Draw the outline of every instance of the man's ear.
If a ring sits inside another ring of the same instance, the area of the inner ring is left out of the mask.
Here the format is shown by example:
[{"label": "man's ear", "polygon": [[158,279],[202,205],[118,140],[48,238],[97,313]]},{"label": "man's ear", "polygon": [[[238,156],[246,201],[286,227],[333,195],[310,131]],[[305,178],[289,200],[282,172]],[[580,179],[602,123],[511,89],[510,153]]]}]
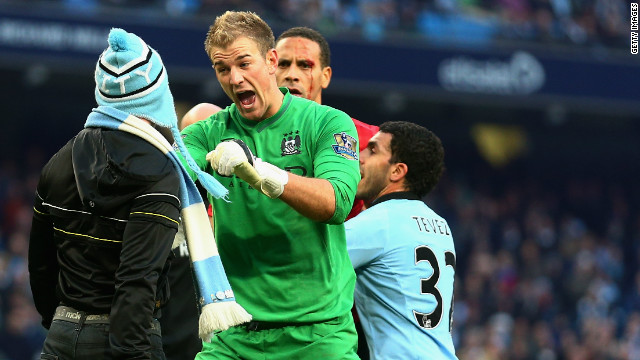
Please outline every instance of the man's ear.
[{"label": "man's ear", "polygon": [[392,170],[390,176],[390,180],[393,182],[403,181],[408,172],[408,166],[404,163],[400,162],[392,165]]},{"label": "man's ear", "polygon": [[271,75],[275,74],[278,64],[278,57],[277,53],[275,49],[271,49],[267,52],[265,60],[267,64],[269,73]]},{"label": "man's ear", "polygon": [[322,76],[321,74],[322,80],[321,85],[322,89],[326,89],[329,85],[331,80],[332,72],[332,67],[328,66],[322,69]]}]

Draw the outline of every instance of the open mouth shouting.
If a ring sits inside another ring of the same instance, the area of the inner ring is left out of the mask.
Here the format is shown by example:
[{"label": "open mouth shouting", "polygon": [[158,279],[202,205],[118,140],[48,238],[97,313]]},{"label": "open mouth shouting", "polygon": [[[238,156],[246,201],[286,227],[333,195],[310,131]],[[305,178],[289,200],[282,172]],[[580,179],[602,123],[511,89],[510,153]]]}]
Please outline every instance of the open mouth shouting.
[{"label": "open mouth shouting", "polygon": [[249,90],[247,91],[241,91],[236,94],[240,103],[241,103],[243,108],[247,109],[252,107],[256,100],[256,96],[254,92]]}]

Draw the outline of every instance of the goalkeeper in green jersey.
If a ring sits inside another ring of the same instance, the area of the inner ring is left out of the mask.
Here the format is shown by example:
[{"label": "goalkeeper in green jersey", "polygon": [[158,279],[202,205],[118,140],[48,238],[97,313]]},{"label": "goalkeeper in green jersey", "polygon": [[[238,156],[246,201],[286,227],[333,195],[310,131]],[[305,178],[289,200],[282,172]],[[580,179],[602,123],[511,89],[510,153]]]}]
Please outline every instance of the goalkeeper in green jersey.
[{"label": "goalkeeper in green jersey", "polygon": [[346,248],[344,221],[351,208],[359,180],[358,139],[353,120],[343,112],[290,94],[288,90],[277,86],[275,74],[278,62],[272,30],[260,17],[250,12],[227,12],[215,19],[206,37],[205,48],[212,62],[217,79],[233,104],[209,118],[187,127],[183,132],[184,142],[200,168],[210,172],[230,190],[228,200],[210,198],[213,204],[216,240],[223,264],[237,300],[254,318],[250,323],[213,334],[211,342],[204,342],[198,359],[356,359],[357,337],[351,313],[355,276]]}]

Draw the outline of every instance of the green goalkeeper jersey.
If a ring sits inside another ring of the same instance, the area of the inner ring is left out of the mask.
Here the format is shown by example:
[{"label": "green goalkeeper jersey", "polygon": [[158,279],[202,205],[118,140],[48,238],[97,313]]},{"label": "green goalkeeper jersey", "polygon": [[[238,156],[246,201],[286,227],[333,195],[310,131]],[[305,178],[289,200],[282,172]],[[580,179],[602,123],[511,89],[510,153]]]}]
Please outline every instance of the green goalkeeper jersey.
[{"label": "green goalkeeper jersey", "polygon": [[[351,208],[360,178],[356,129],[350,117],[342,111],[291,95],[286,88],[280,88],[285,96],[281,107],[275,115],[260,122],[245,119],[238,113],[235,103],[206,120],[188,126],[183,132],[184,142],[192,156],[201,168],[213,174],[229,191],[228,201],[210,198],[214,209],[215,235],[221,259],[237,300],[256,320],[274,322],[315,322],[327,320],[348,313],[352,307],[355,276],[347,251],[343,221]],[[325,179],[331,183],[335,192],[336,212],[325,224],[308,219],[279,199],[271,199],[235,176],[225,177],[214,172],[205,157],[218,143],[230,139],[242,139],[257,157],[297,175]]]}]

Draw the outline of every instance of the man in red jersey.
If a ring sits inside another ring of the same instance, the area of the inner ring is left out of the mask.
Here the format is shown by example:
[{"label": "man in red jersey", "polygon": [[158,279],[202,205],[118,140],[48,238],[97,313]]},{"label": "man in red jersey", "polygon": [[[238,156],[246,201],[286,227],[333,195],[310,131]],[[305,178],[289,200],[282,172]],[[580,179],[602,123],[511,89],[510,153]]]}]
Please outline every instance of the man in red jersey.
[{"label": "man in red jersey", "polygon": [[[327,41],[318,31],[305,27],[294,27],[283,32],[276,41],[276,51],[279,57],[276,75],[278,86],[287,87],[292,95],[302,97],[322,104],[322,90],[328,87],[332,76],[332,69],[330,65],[330,49]],[[365,150],[369,140],[378,130],[378,126],[367,124],[353,118],[359,138],[359,151]],[[353,207],[347,218],[350,219],[363,210],[364,202],[359,199],[355,199]]]}]

